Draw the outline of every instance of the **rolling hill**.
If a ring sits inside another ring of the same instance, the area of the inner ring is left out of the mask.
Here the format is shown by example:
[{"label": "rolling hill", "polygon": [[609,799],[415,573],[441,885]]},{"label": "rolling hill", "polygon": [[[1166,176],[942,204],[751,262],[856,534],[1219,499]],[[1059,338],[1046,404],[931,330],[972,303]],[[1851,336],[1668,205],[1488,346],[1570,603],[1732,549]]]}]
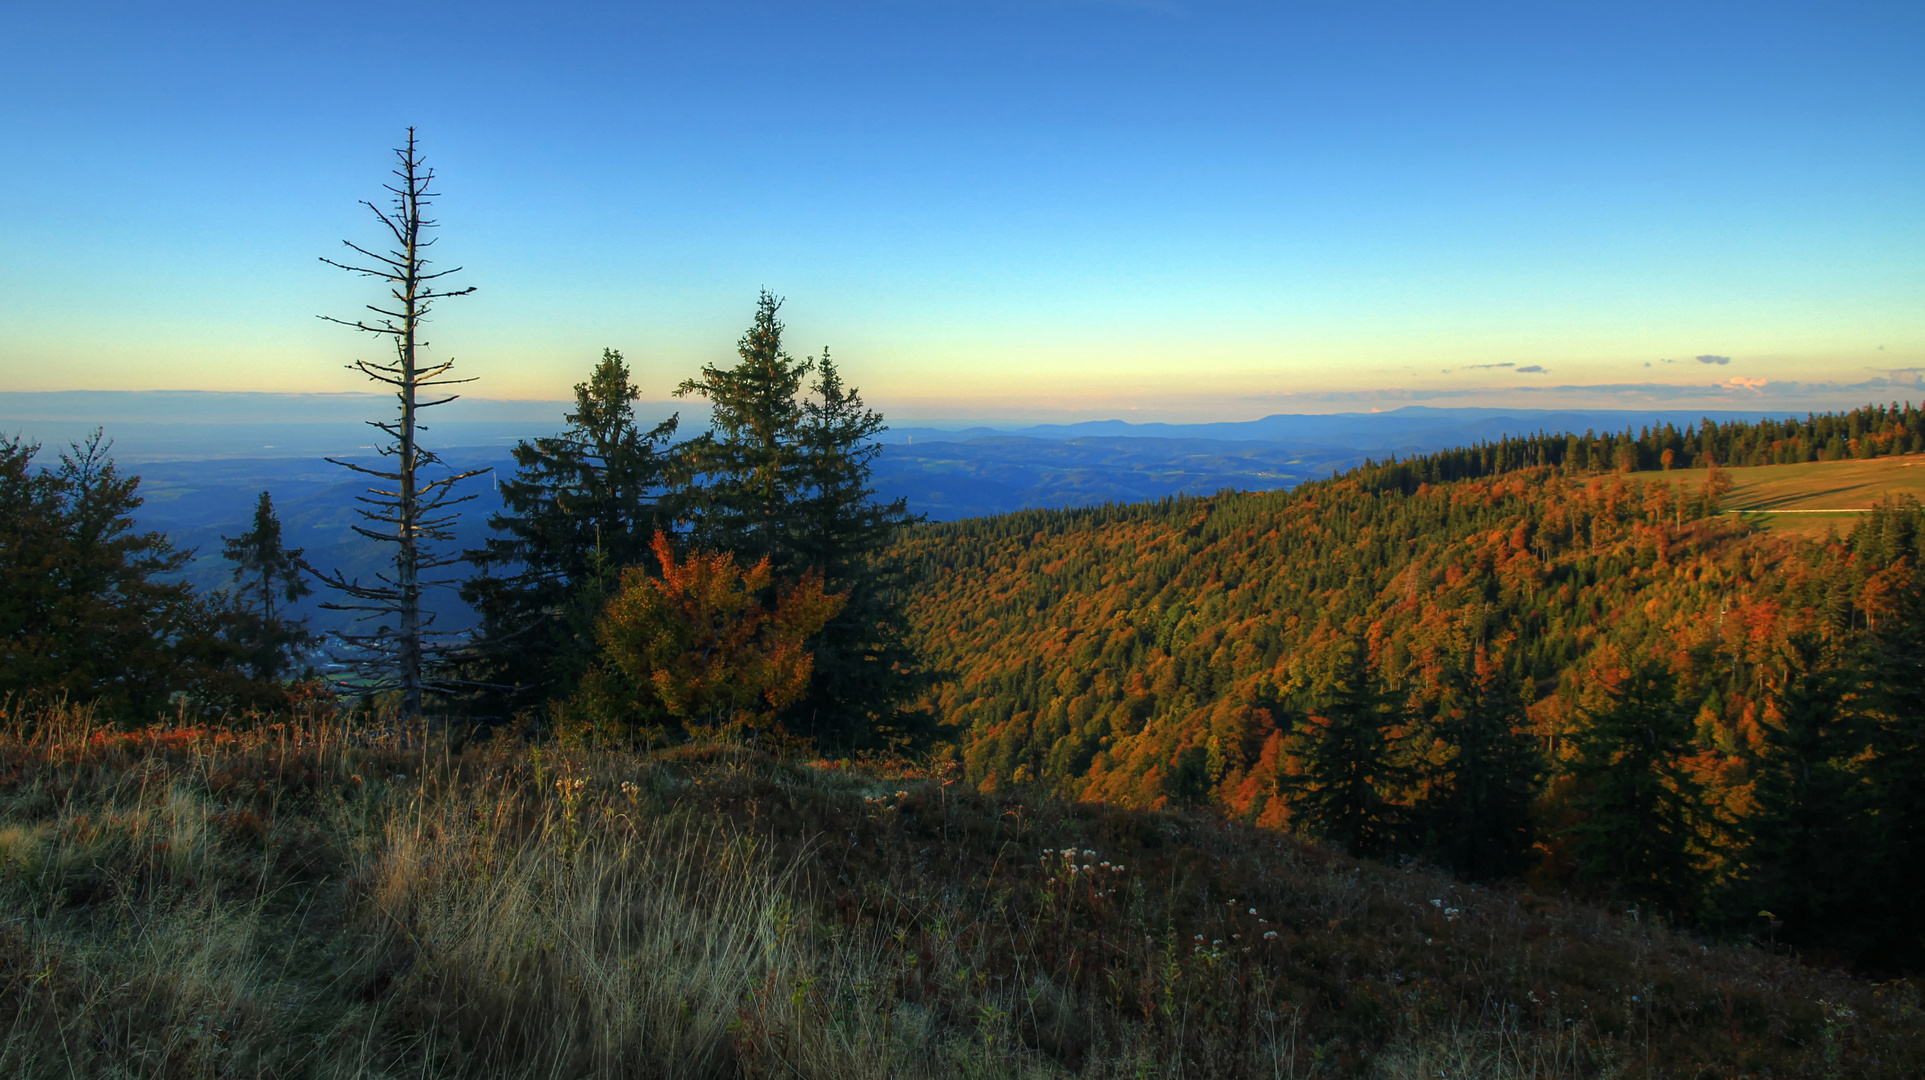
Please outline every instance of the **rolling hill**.
[{"label": "rolling hill", "polygon": [[[1453,710],[1472,674],[1527,696],[1522,719],[1546,769],[1534,879],[1545,887],[1575,888],[1574,862],[1556,837],[1579,753],[1609,690],[1649,658],[1665,666],[1694,736],[1682,752],[1715,820],[1740,821],[1755,804],[1754,782],[1784,683],[1810,639],[1849,645],[1893,610],[1920,550],[1916,510],[1874,515],[1850,542],[1754,528],[1740,515],[1718,513],[1708,471],[1584,474],[1531,466],[1473,479],[1385,487],[1404,472],[1367,470],[1289,490],[1007,516],[923,527],[902,546],[923,576],[910,610],[918,641],[949,679],[926,703],[951,726],[963,778],[985,792],[1014,784],[1064,797],[1152,809],[1201,808],[1266,829],[1298,829],[1288,791],[1304,765],[1302,714],[1352,673],[1383,687],[1399,705],[1385,732],[1411,777],[1447,767]],[[1749,469],[1740,491],[1787,505],[1856,498],[1914,474],[1910,458]],[[1739,851],[1712,831],[1703,838],[1703,866],[1715,881],[1740,872]],[[1425,798],[1421,781],[1377,780],[1388,806]]]}]

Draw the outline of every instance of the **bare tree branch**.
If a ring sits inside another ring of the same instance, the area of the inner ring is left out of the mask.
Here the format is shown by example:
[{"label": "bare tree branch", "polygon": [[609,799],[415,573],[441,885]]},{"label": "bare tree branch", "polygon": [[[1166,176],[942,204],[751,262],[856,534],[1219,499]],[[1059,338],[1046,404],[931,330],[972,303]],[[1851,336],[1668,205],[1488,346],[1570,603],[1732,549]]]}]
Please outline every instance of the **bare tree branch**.
[{"label": "bare tree branch", "polygon": [[452,580],[424,580],[421,572],[459,563],[458,557],[437,554],[427,545],[452,539],[451,527],[460,515],[451,509],[477,496],[453,494],[454,485],[490,470],[470,470],[432,478],[417,475],[422,467],[441,464],[438,456],[418,445],[418,411],[459,399],[456,394],[422,402],[417,393],[426,387],[475,381],[439,378],[452,368],[454,360],[421,365],[417,353],[428,345],[419,332],[434,300],[471,294],[475,288],[435,289],[430,283],[462,269],[429,271],[425,253],[435,240],[424,234],[436,224],[424,212],[435,194],[431,187],[434,175],[420,160],[414,128],[409,128],[406,146],[397,149],[396,183],[382,185],[395,198],[392,211],[364,202],[393,240],[395,250],[383,254],[347,240],[343,245],[367,261],[366,265],[321,258],[338,269],[388,282],[391,302],[365,305],[381,322],[320,316],[323,320],[392,339],[396,355],[390,363],[361,359],[348,366],[375,382],[395,388],[399,416],[392,420],[367,421],[391,440],[376,452],[395,461],[391,470],[328,457],[329,462],[393,485],[393,490],[371,488],[356,497],[358,515],[370,525],[351,525],[356,534],[395,546],[393,574],[375,573],[376,585],[310,568],[312,573],[344,598],[322,607],[358,613],[360,623],[376,623],[370,632],[337,635],[354,654],[342,660],[356,673],[359,689],[399,689],[404,719],[421,714],[424,692],[434,687],[430,662],[439,650],[429,642],[446,634],[432,629],[435,614],[421,603],[424,588],[451,586]]}]

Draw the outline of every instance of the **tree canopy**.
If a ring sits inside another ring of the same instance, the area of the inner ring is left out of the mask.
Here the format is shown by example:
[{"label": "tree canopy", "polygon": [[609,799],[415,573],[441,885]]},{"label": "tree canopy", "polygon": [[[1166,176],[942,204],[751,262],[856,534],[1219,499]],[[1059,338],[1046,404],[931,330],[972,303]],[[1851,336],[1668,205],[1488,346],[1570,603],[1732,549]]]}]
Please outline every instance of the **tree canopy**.
[{"label": "tree canopy", "polygon": [[174,547],[162,533],[137,530],[132,514],[142,504],[137,477],[122,475],[109,456],[110,445],[98,430],[85,442],[72,445],[50,468],[33,464],[40,447],[18,438],[0,437],[0,697],[61,697],[99,707],[109,715],[128,720],[151,719],[179,694],[189,695],[198,708],[256,701],[261,690],[239,670],[244,651],[235,640],[236,614],[222,595],[200,596],[176,576],[193,554]]},{"label": "tree canopy", "polygon": [[593,626],[623,567],[650,565],[652,534],[674,525],[665,492],[674,460],[667,447],[677,428],[677,417],[644,430],[633,416],[640,390],[621,352],[607,348],[587,380],[574,386],[574,407],[561,434],[519,442],[512,452],[518,468],[514,478],[500,481],[503,510],[489,519],[495,534],[468,556],[478,572],[462,584],[462,595],[482,618],[471,649],[478,678],[498,690],[491,698],[511,708],[570,693],[598,650]]}]

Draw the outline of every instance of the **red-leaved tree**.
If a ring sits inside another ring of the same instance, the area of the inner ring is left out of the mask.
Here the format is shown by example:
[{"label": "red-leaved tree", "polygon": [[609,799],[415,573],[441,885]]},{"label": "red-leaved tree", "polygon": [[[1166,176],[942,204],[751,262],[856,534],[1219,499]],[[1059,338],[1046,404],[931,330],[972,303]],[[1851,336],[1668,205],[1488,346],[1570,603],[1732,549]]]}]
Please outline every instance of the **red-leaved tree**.
[{"label": "red-leaved tree", "polygon": [[[814,660],[804,643],[841,610],[847,595],[825,592],[821,576],[812,570],[794,582],[775,585],[768,557],[745,569],[729,554],[697,551],[679,559],[666,535],[657,530],[652,545],[661,570],[659,577],[640,566],[624,570],[620,590],[606,605],[597,627],[603,655],[574,697],[561,709],[564,726],[626,741],[674,725],[694,735],[753,734],[772,729],[775,715],[807,691]],[[759,599],[773,588],[774,602],[766,607]]]}]

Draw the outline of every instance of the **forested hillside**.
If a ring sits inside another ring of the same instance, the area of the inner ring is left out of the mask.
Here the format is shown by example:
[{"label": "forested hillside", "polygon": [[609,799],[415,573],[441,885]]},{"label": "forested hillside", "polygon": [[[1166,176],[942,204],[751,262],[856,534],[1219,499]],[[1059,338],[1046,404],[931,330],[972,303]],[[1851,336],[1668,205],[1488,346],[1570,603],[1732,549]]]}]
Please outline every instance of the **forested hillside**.
[{"label": "forested hillside", "polygon": [[1925,415],[1909,402],[1794,418],[1720,422],[1709,418],[1681,429],[1670,423],[1612,432],[1548,433],[1499,439],[1427,455],[1405,462],[1367,463],[1362,472],[1374,489],[1393,483],[1407,492],[1419,483],[1488,476],[1530,466],[1559,466],[1573,472],[1640,471],[1700,468],[1715,464],[1732,467],[1865,459],[1925,452]]},{"label": "forested hillside", "polygon": [[[1844,441],[1837,457],[1908,449],[1916,417],[1898,408],[1680,437],[1524,440],[1366,468],[1287,493],[1243,494],[1069,512],[1036,512],[924,527],[905,543],[925,582],[911,612],[921,646],[951,679],[931,702],[953,725],[968,780],[984,789],[1027,783],[1064,796],[1146,807],[1210,805],[1231,818],[1338,839],[1353,850],[1423,855],[1477,874],[1529,869],[1537,878],[1742,926],[1784,861],[1762,868],[1760,828],[1833,797],[1831,834],[1798,833],[1803,859],[1863,826],[1893,861],[1913,847],[1896,802],[1918,742],[1915,719],[1903,705],[1918,603],[1910,578],[1921,532],[1915,506],[1881,508],[1846,536],[1811,542],[1757,534],[1721,511],[1717,454],[1741,461]],[[1816,741],[1794,752],[1836,780],[1832,791],[1760,792],[1761,778],[1782,769],[1806,714]],[[1796,918],[1805,936],[1859,952],[1875,940],[1916,953],[1916,929],[1825,935],[1815,925],[1845,917],[1819,903]],[[1654,746],[1652,794],[1630,810],[1606,805],[1632,742]],[[1587,472],[1593,460],[1635,466],[1667,452],[1686,471]],[[1642,828],[1660,835],[1627,864],[1612,847]],[[1613,725],[1647,732],[1616,747],[1599,742]],[[1332,809],[1347,775],[1355,782],[1351,805]],[[1619,810],[1639,820],[1599,837]],[[1466,787],[1482,802],[1466,816]]]},{"label": "forested hillside", "polygon": [[[1319,664],[1348,634],[1364,635],[1370,665],[1413,694],[1433,696],[1484,652],[1485,662],[1534,687],[1531,717],[1552,751],[1569,731],[1586,675],[1655,647],[1673,653],[1704,691],[1699,733],[1727,752],[1753,737],[1773,657],[1794,634],[1858,629],[1890,590],[1915,528],[1905,511],[1886,513],[1848,540],[1827,544],[1780,543],[1702,514],[1695,494],[1661,481],[1616,477],[1570,482],[1549,469],[1526,469],[1500,479],[1422,486],[1416,493],[1370,492],[1359,477],[1323,483],[1292,493],[1225,496],[1088,512],[1033,512],[924,528],[910,544],[928,569],[927,590],[913,608],[932,661],[956,675],[940,703],[966,729],[972,778],[1038,778],[1056,787],[1131,803],[1220,797],[1234,812],[1264,813],[1264,792],[1242,782],[1275,727],[1249,710],[1315,681]],[[1192,743],[1218,763],[1196,772],[1168,762]]]}]

